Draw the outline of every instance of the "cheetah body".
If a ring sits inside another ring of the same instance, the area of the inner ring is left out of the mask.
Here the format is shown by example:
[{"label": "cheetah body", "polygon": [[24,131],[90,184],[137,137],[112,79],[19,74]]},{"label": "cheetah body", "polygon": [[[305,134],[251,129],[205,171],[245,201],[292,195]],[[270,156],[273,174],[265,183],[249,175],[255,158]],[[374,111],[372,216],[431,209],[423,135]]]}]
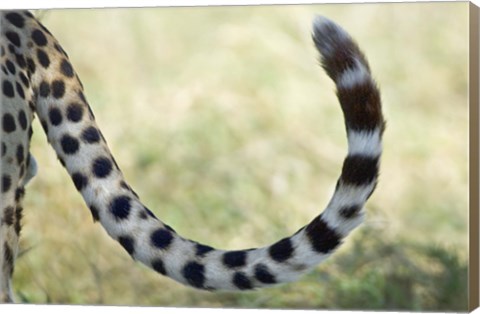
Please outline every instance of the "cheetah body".
[{"label": "cheetah body", "polygon": [[95,221],[99,221],[111,237],[120,243],[131,256],[159,273],[196,288],[211,290],[246,290],[294,280],[329,256],[349,233],[362,222],[363,206],[376,187],[381,151],[381,140],[384,127],[379,92],[371,76],[368,64],[358,47],[344,30],[329,20],[319,17],[314,21],[313,40],[321,55],[322,65],[337,85],[337,94],[344,112],[349,148],[334,194],[323,212],[294,234],[268,246],[256,249],[233,251],[223,251],[183,238],[170,227],[155,217],[126,182],[109,149],[85,97],[82,85],[65,52],[51,33],[28,11],[4,11],[0,13],[1,47],[1,81],[2,153],[1,166],[2,188],[0,220],[0,301],[9,302],[13,299],[11,279],[18,248],[22,210],[21,202],[26,185],[36,172],[36,163],[29,151],[33,116],[38,117],[61,163],[69,173],[76,188],[81,194]]}]

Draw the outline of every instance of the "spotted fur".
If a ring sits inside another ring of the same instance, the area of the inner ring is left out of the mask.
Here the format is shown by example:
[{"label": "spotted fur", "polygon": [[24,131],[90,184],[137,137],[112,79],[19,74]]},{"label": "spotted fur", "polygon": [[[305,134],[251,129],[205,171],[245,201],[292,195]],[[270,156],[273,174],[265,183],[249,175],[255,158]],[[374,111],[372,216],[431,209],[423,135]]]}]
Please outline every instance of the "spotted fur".
[{"label": "spotted fur", "polygon": [[376,187],[382,148],[381,139],[384,128],[379,91],[372,77],[365,57],[348,34],[334,23],[322,17],[317,17],[313,24],[313,40],[321,56],[321,64],[336,84],[338,97],[344,114],[348,141],[348,152],[332,198],[324,211],[293,235],[268,246],[249,250],[223,251],[184,238],[152,214],[126,182],[108,147],[85,97],[82,85],[66,53],[50,32],[27,11],[3,11],[0,16],[1,42],[1,116],[2,122],[1,157],[0,268],[0,300],[6,302],[12,301],[11,281],[18,244],[24,187],[36,172],[36,164],[29,151],[33,117],[37,116],[61,163],[69,173],[76,189],[81,193],[95,221],[99,221],[111,237],[118,242],[131,256],[159,273],[196,288],[210,290],[246,290],[294,280],[332,254],[350,232],[362,222],[364,205]]}]

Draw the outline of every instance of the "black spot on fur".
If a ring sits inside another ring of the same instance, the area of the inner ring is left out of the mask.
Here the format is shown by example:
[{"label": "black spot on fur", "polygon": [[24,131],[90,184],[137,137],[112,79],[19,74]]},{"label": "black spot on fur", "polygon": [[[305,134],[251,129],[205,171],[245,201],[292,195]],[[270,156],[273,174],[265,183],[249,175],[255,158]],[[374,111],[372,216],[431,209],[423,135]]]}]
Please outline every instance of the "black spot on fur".
[{"label": "black spot on fur", "polygon": [[60,65],[60,71],[61,71],[63,75],[70,78],[74,76],[74,71],[70,63],[65,59],[63,59]]},{"label": "black spot on fur", "polygon": [[6,14],[5,17],[11,24],[19,28],[23,28],[25,23],[25,21],[23,17],[19,14],[15,12],[11,12],[11,13]]},{"label": "black spot on fur", "polygon": [[81,104],[77,103],[71,103],[67,108],[67,119],[73,122],[77,122],[81,120],[83,115],[83,107]]},{"label": "black spot on fur", "polygon": [[291,242],[290,238],[284,238],[271,246],[269,249],[269,254],[272,259],[278,262],[283,262],[290,258],[292,255],[294,250]]},{"label": "black spot on fur", "polygon": [[63,152],[66,154],[75,154],[79,149],[80,142],[74,137],[71,136],[67,134],[63,135],[60,142],[62,147]]},{"label": "black spot on fur", "polygon": [[25,158],[24,148],[22,144],[18,144],[16,152],[16,157],[18,165],[21,165],[23,162]]},{"label": "black spot on fur", "polygon": [[16,32],[12,31],[7,31],[5,35],[6,35],[7,38],[14,46],[19,47],[21,46],[21,41],[19,36]]},{"label": "black spot on fur", "polygon": [[98,130],[94,127],[88,127],[83,131],[81,136],[82,138],[85,142],[90,144],[99,142],[100,138],[100,135]]},{"label": "black spot on fur", "polygon": [[5,63],[6,66],[8,71],[9,72],[14,75],[16,74],[16,70],[15,66],[11,61],[7,59]]},{"label": "black spot on fur", "polygon": [[16,62],[22,69],[25,69],[27,66],[24,56],[21,54],[15,54]]},{"label": "black spot on fur", "polygon": [[50,93],[50,86],[46,81],[42,81],[40,84],[39,89],[39,95],[42,97],[48,97]]},{"label": "black spot on fur", "polygon": [[134,251],[134,240],[132,237],[128,236],[120,236],[118,239],[119,242],[122,246],[128,253],[129,255],[133,255]]},{"label": "black spot on fur", "polygon": [[14,222],[14,208],[11,206],[9,206],[4,209],[3,222],[8,226],[12,226]]},{"label": "black spot on fur", "polygon": [[196,245],[196,255],[199,256],[203,256],[207,253],[214,250],[214,248],[209,246],[198,243]]},{"label": "black spot on fur", "polygon": [[65,85],[63,81],[61,80],[54,80],[51,85],[52,91],[52,95],[57,99],[59,99],[63,97],[65,93]]},{"label": "black spot on fur", "polygon": [[62,116],[62,114],[59,108],[55,107],[51,107],[49,111],[49,119],[52,125],[57,126],[61,124],[63,119]]},{"label": "black spot on fur", "polygon": [[10,189],[11,185],[11,179],[9,175],[3,175],[2,178],[2,192],[4,193],[8,191]]},{"label": "black spot on fur", "polygon": [[3,93],[6,97],[13,98],[14,96],[14,89],[12,84],[10,81],[4,80],[2,84],[2,89]]},{"label": "black spot on fur", "polygon": [[97,207],[93,205],[90,205],[89,208],[91,212],[93,219],[95,222],[99,220],[99,211]]},{"label": "black spot on fur", "polygon": [[25,94],[23,90],[23,88],[19,82],[16,82],[16,89],[19,96],[23,99],[25,99]]},{"label": "black spot on fur", "polygon": [[29,88],[30,85],[28,79],[24,73],[25,72],[21,72],[20,71],[19,76],[23,84],[26,88]]},{"label": "black spot on fur", "polygon": [[247,256],[245,251],[229,251],[231,252],[226,252],[223,256],[223,260],[222,260],[224,265],[230,268],[240,267],[245,265],[246,263],[246,258]]},{"label": "black spot on fur", "polygon": [[32,33],[32,38],[36,45],[37,44],[39,46],[43,46],[47,45],[48,42],[46,37],[43,32],[37,29],[35,29]]},{"label": "black spot on fur", "polygon": [[22,109],[21,109],[18,114],[18,120],[20,125],[23,130],[26,130],[27,128],[27,119],[25,111]]},{"label": "black spot on fur", "polygon": [[9,133],[11,133],[15,131],[16,129],[16,125],[15,120],[11,114],[9,113],[5,113],[3,116],[2,123],[2,127],[4,132]]},{"label": "black spot on fur", "polygon": [[151,263],[153,269],[157,272],[163,275],[166,275],[166,270],[163,261],[159,258],[155,258]]},{"label": "black spot on fur", "polygon": [[252,289],[253,287],[251,282],[245,274],[241,272],[236,272],[233,277],[232,281],[235,286],[241,290],[245,290]]},{"label": "black spot on fur", "polygon": [[37,52],[37,58],[40,64],[46,69],[48,68],[50,64],[50,60],[47,54],[42,49],[38,49]]},{"label": "black spot on fur", "polygon": [[104,178],[108,176],[111,173],[112,169],[112,163],[109,158],[103,157],[97,157],[93,162],[92,167],[92,171],[95,176],[99,178]]},{"label": "black spot on fur", "polygon": [[255,266],[254,275],[255,273],[255,278],[259,281],[266,284],[272,284],[276,283],[276,280],[274,276],[269,270],[267,266],[263,264],[259,264]]},{"label": "black spot on fur", "polygon": [[204,272],[205,270],[203,265],[196,262],[188,262],[184,267],[182,271],[182,273],[187,282],[194,287],[199,288],[204,288],[205,280],[205,276]]},{"label": "black spot on fur", "polygon": [[118,196],[113,199],[110,204],[109,207],[110,212],[112,213],[117,220],[122,220],[128,218],[129,215],[131,210],[131,199],[129,196],[121,195],[123,196]]},{"label": "black spot on fur", "polygon": [[161,228],[153,232],[150,237],[152,245],[159,249],[167,249],[171,243],[173,239],[173,236],[171,232],[165,229]]},{"label": "black spot on fur", "polygon": [[325,254],[329,253],[337,247],[341,242],[341,236],[333,229],[329,227],[327,223],[323,219],[321,215],[314,219],[306,228],[306,234],[311,244],[313,249],[317,252]]},{"label": "black spot on fur", "polygon": [[72,179],[77,190],[79,191],[83,189],[88,183],[88,178],[84,175],[78,172],[76,172],[72,174]]}]

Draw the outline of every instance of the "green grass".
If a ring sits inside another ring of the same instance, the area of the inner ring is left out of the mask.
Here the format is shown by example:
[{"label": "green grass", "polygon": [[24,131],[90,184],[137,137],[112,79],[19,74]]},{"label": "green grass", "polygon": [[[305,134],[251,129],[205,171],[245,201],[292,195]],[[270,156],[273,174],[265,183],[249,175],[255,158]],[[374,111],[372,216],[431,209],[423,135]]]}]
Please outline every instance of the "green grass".
[{"label": "green grass", "polygon": [[344,26],[357,40],[366,53],[381,88],[387,125],[380,182],[368,205],[368,217],[360,232],[354,232],[337,254],[296,283],[248,293],[209,293],[186,288],[135,263],[92,219],[89,212],[47,143],[37,120],[31,148],[41,169],[27,190],[22,248],[26,250],[16,263],[15,290],[23,302],[257,308],[294,308],[466,310],[468,186],[468,106],[467,101],[468,3],[394,4],[188,8],[96,10],[62,10],[47,12],[41,21],[57,36],[70,57],[85,86],[88,99],[105,136],[129,182],[149,208],[181,234],[219,248],[236,249],[265,245],[292,233],[319,213],[329,201],[347,149],[342,115],[331,82],[318,65],[317,56],[309,37],[313,14],[324,14]]}]

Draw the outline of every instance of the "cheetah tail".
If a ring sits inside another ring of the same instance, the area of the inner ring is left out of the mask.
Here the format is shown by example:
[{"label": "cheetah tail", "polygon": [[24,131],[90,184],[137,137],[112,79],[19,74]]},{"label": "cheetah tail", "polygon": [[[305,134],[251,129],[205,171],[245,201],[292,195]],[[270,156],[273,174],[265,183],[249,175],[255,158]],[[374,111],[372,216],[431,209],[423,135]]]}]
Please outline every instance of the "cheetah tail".
[{"label": "cheetah tail", "polygon": [[[351,231],[361,223],[363,215],[362,208],[376,186],[381,152],[381,140],[384,127],[379,90],[371,76],[367,61],[357,46],[346,32],[329,20],[319,17],[314,20],[313,40],[321,55],[321,62],[328,74],[336,83],[338,97],[344,114],[348,140],[348,152],[333,196],[325,210],[308,224],[293,235],[268,246],[251,250],[223,251],[183,238],[170,227],[159,220],[140,201],[137,195],[126,182],[109,149],[83,93],[83,88],[66,54],[56,41],[40,23],[32,28],[45,31],[47,39],[41,41],[42,46],[34,53],[39,61],[32,86],[39,92],[36,102],[36,112],[58,157],[70,175],[77,190],[81,193],[95,220],[100,222],[110,236],[117,241],[132,257],[162,274],[193,287],[210,290],[222,289],[233,290],[251,289],[293,280],[328,257]],[[50,58],[46,57],[42,51],[49,48]]]}]

